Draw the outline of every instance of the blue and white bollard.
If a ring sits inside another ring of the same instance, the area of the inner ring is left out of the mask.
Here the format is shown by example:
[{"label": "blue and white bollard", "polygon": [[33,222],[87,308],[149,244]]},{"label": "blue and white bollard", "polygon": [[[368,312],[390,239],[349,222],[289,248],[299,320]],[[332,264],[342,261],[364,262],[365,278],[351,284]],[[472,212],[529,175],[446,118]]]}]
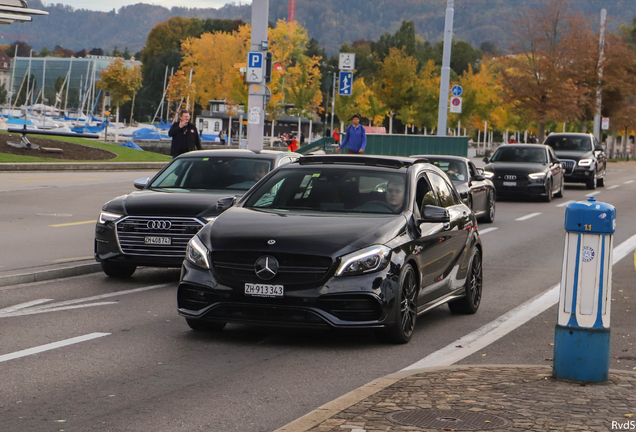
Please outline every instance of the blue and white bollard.
[{"label": "blue and white bollard", "polygon": [[553,374],[555,378],[569,379],[586,382],[600,382],[608,380],[610,353],[610,322],[613,236],[616,226],[616,208],[608,204],[598,202],[591,196],[588,201],[569,204],[566,209],[565,224],[566,234],[557,324],[555,331]]}]

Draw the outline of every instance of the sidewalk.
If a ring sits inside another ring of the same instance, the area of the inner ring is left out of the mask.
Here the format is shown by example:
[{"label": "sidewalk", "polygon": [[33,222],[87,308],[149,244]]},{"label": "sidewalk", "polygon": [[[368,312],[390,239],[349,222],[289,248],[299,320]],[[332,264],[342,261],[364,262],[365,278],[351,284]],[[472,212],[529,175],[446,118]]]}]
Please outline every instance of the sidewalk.
[{"label": "sidewalk", "polygon": [[0,289],[3,287],[27,283],[77,276],[101,271],[101,265],[93,259],[86,259],[60,263],[45,264],[33,267],[17,269],[0,269]]},{"label": "sidewalk", "polygon": [[333,431],[361,432],[398,431],[541,431],[593,431],[636,430],[636,373],[612,370],[606,383],[588,384],[553,379],[551,366],[488,365],[484,366],[455,366],[399,372],[379,379],[333,401],[281,428],[276,432]]}]

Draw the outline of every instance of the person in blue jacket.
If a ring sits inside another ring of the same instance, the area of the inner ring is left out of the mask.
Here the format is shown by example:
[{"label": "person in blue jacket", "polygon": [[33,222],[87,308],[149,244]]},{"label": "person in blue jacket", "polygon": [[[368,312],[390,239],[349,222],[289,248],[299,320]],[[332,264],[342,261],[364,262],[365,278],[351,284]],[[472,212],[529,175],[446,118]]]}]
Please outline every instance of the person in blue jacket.
[{"label": "person in blue jacket", "polygon": [[356,114],[352,118],[353,124],[348,126],[345,137],[338,149],[340,152],[343,148],[347,148],[347,154],[363,154],[367,143],[367,139],[365,129],[360,123],[360,116]]}]

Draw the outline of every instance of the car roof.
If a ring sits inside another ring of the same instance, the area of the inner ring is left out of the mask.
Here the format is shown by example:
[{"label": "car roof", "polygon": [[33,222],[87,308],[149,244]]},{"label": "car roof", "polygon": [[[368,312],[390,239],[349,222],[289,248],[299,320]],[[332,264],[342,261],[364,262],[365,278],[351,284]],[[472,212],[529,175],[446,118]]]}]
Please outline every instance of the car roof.
[{"label": "car roof", "polygon": [[270,159],[276,159],[282,156],[296,156],[301,157],[301,154],[286,151],[262,150],[260,152],[244,149],[212,149],[208,150],[201,150],[193,151],[180,155],[179,158],[200,157],[242,157],[247,158]]},{"label": "car roof", "polygon": [[339,165],[362,166],[371,166],[393,168],[397,169],[407,167],[419,163],[427,162],[426,160],[400,156],[368,155],[322,155],[318,156],[305,156],[300,158],[298,162],[301,165],[311,165],[315,164],[328,165],[335,164]]},{"label": "car roof", "polygon": [[572,133],[566,132],[564,133],[551,133],[546,139],[551,137],[554,136],[565,136],[584,137],[588,137],[592,134],[588,133]]},{"label": "car roof", "polygon": [[542,144],[504,144],[498,148],[502,148],[508,147],[521,148],[536,148],[538,147],[546,149],[546,148],[550,148],[552,147]]},{"label": "car roof", "polygon": [[465,157],[450,155],[427,155],[421,154],[423,155],[414,155],[409,157],[413,158],[417,158],[416,159],[420,158],[438,160],[443,160],[454,161],[465,162],[469,161],[469,159]]}]

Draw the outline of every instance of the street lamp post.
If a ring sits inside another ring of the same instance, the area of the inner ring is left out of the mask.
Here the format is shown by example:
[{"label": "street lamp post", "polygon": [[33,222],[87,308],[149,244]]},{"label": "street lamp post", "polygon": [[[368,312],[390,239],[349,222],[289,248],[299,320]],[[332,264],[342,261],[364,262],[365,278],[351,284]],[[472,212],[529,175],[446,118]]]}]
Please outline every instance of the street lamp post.
[{"label": "street lamp post", "polygon": [[450,67],[452,40],[454,12],[454,0],[447,0],[446,18],[445,22],[443,56],[443,61],[441,73],[440,94],[439,103],[437,136],[446,136],[447,132],[447,119],[449,99],[450,71]]}]

